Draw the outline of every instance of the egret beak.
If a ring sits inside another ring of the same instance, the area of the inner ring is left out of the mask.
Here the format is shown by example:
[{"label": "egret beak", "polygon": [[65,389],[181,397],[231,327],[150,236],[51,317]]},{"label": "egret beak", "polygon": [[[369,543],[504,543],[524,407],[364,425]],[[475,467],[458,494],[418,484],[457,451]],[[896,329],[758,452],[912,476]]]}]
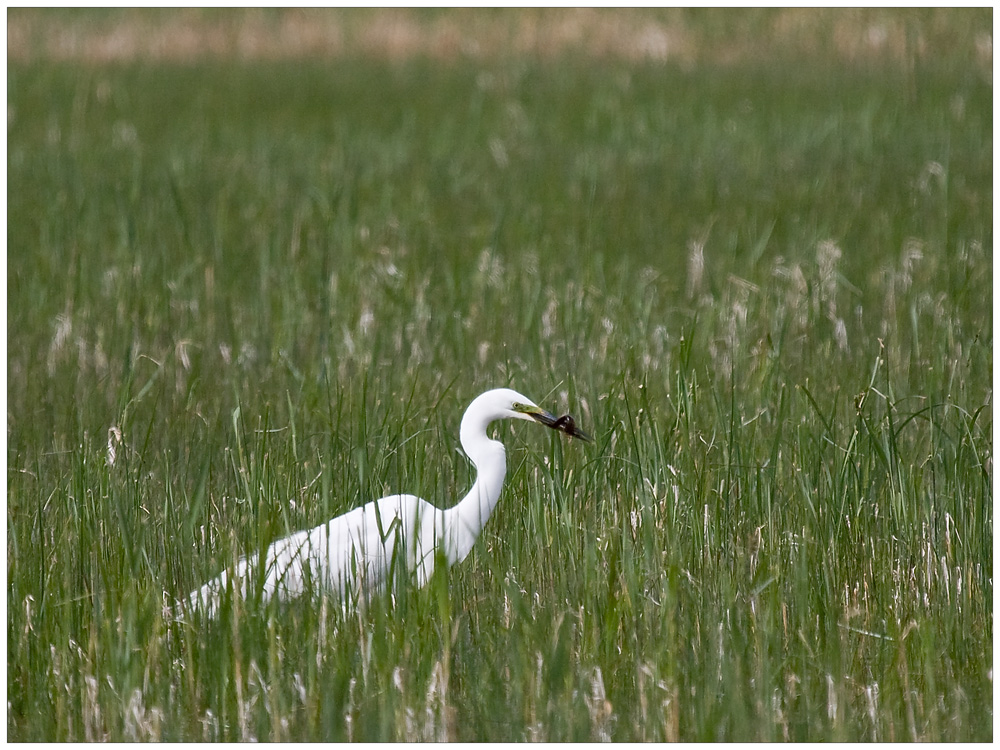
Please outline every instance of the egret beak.
[{"label": "egret beak", "polygon": [[574,418],[568,414],[558,417],[536,406],[530,406],[517,404],[514,409],[529,416],[541,424],[587,442],[591,442],[592,438],[576,426]]}]

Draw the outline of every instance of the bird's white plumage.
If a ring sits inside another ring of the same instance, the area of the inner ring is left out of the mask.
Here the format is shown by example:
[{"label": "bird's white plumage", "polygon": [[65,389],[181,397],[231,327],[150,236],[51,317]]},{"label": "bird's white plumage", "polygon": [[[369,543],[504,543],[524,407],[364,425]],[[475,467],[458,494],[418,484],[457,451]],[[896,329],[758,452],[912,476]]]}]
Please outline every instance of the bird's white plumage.
[{"label": "bird's white plumage", "polygon": [[210,616],[217,614],[224,592],[231,586],[233,593],[246,598],[249,586],[259,586],[262,599],[297,597],[311,590],[327,590],[345,600],[356,601],[358,597],[384,587],[388,578],[404,572],[419,586],[430,580],[439,553],[450,565],[466,558],[498,501],[507,470],[503,444],[486,436],[489,423],[503,418],[536,419],[550,426],[554,418],[526,397],[510,389],[496,389],[485,392],[472,401],[461,421],[460,441],[467,456],[477,468],[476,480],[466,497],[450,508],[441,509],[411,494],[390,495],[350,511],[312,529],[300,531],[276,541],[263,553],[263,567],[256,567],[260,557],[254,554],[240,560],[231,572],[226,571],[190,594],[190,607],[202,609]]}]

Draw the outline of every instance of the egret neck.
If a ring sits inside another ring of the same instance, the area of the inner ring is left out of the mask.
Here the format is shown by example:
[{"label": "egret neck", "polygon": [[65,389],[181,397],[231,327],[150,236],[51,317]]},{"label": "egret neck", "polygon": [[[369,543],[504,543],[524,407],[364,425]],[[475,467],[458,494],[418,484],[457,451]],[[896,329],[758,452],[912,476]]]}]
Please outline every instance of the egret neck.
[{"label": "egret neck", "polygon": [[477,474],[474,484],[464,498],[452,507],[444,511],[444,529],[447,541],[446,555],[451,564],[461,561],[469,554],[479,534],[490,517],[499,499],[505,478],[506,470],[505,448],[501,442],[489,438],[486,433],[489,424],[498,417],[477,407],[477,398],[465,413],[460,426],[460,442],[467,456],[476,468]]}]

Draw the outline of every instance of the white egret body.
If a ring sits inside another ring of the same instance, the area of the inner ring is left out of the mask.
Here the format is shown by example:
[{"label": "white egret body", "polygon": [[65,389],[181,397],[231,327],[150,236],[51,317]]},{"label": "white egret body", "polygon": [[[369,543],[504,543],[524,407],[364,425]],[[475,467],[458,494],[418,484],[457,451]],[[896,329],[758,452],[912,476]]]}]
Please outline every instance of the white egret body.
[{"label": "white egret body", "polygon": [[[451,508],[441,509],[411,494],[390,495],[350,511],[312,529],[300,531],[274,542],[263,555],[262,582],[258,581],[263,600],[293,598],[312,590],[327,589],[342,599],[356,601],[359,596],[381,589],[392,576],[405,570],[419,587],[429,582],[439,553],[450,565],[460,562],[469,554],[498,501],[507,471],[504,444],[489,438],[485,430],[492,421],[509,418],[532,420],[588,441],[569,415],[557,418],[534,404],[530,399],[510,389],[494,389],[481,394],[470,404],[461,422],[460,443],[477,470],[476,480],[467,495]],[[230,573],[226,571],[190,594],[190,605],[215,617],[230,580]],[[253,554],[240,560],[232,572],[232,590],[245,598],[251,581],[250,571],[260,558]]]}]

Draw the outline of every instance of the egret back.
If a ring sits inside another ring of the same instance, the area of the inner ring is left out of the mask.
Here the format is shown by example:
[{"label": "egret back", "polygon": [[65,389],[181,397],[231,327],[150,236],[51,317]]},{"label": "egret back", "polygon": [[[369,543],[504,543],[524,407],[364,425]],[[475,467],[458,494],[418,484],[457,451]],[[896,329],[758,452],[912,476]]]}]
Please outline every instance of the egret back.
[{"label": "egret back", "polygon": [[[343,599],[356,601],[361,597],[380,591],[397,576],[410,576],[419,587],[429,580],[434,570],[436,552],[444,533],[442,512],[415,495],[401,494],[387,496],[350,511],[310,530],[304,530],[275,541],[264,554],[264,567],[256,569],[264,576],[261,592],[262,600],[295,598],[307,593],[329,589]],[[228,571],[224,572],[192,593],[190,603],[193,608],[203,607],[211,618],[216,615],[229,580]],[[257,555],[251,555],[240,559],[232,572],[234,588],[245,600],[252,585],[251,566],[256,567]]]},{"label": "egret back", "polygon": [[[326,550],[327,584],[340,593],[360,594],[380,590],[397,575],[410,575],[418,585],[424,585],[434,571],[435,540],[441,535],[441,511],[415,495],[401,494],[384,497],[339,517],[312,531],[311,548]],[[324,561],[316,560],[314,564],[323,565]]]}]

